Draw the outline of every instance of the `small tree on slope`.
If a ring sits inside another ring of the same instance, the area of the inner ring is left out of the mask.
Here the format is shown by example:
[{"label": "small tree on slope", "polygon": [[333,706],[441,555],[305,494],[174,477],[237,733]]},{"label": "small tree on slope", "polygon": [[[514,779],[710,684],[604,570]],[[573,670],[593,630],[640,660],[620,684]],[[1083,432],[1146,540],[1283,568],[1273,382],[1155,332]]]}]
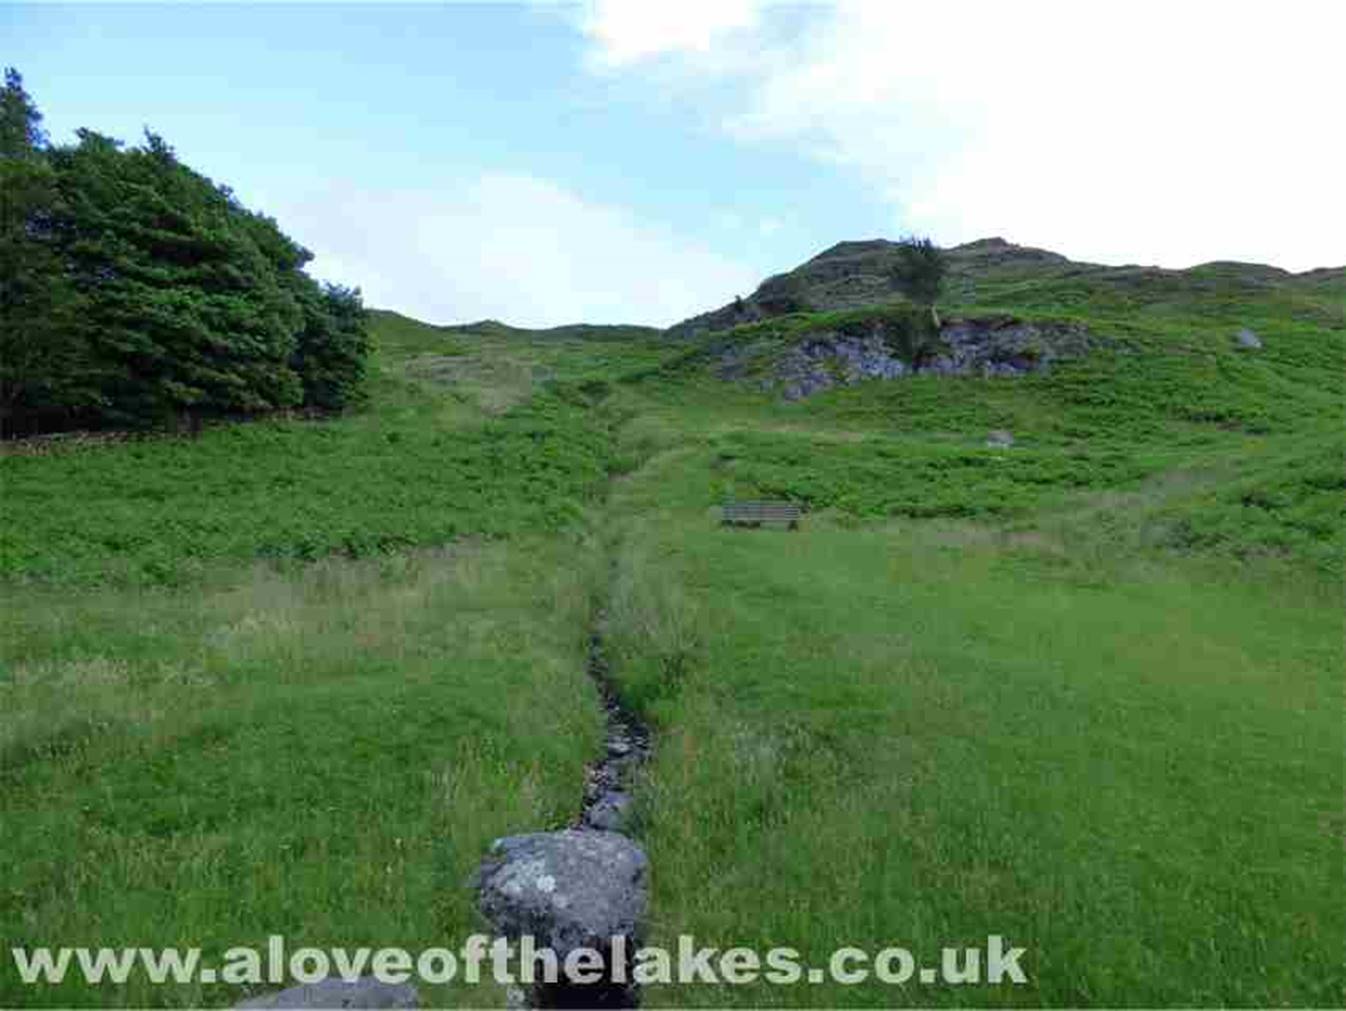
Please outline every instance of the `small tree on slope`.
[{"label": "small tree on slope", "polygon": [[915,303],[929,307],[933,324],[937,330],[940,322],[935,306],[942,289],[947,266],[943,252],[928,238],[907,237],[898,241],[891,273],[896,286]]}]

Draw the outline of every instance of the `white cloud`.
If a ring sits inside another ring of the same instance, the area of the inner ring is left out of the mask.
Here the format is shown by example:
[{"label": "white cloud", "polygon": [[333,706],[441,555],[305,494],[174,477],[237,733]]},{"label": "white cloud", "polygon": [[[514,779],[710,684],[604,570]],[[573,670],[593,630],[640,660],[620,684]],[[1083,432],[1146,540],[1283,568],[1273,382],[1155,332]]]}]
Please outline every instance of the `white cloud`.
[{"label": "white cloud", "polygon": [[646,0],[591,0],[583,14],[582,29],[594,42],[597,62],[611,66],[625,65],[655,56],[682,51],[706,52],[727,33],[754,27],[758,21],[758,0]]},{"label": "white cloud", "polygon": [[729,300],[736,292],[751,290],[757,281],[748,270],[668,231],[643,223],[621,208],[591,202],[551,182],[527,175],[492,174],[446,185],[441,191],[388,193],[335,187],[310,199],[276,209],[288,232],[316,253],[311,272],[325,279],[360,284],[368,305],[393,308],[426,321],[443,323],[495,318],[520,326],[549,326],[580,321],[666,325]]},{"label": "white cloud", "polygon": [[751,38],[710,36],[708,50],[681,56],[687,77],[735,82],[736,104],[722,111],[721,126],[740,142],[785,145],[853,172],[895,207],[891,231],[922,230],[949,244],[995,233],[1088,259],[1185,265],[1214,258],[1258,259],[1297,269],[1346,261],[1346,137],[1338,125],[1346,75],[1339,42],[1346,34],[1346,5],[1286,2],[1274,5],[1015,3],[915,5],[843,1],[815,12],[782,43],[770,8]]}]

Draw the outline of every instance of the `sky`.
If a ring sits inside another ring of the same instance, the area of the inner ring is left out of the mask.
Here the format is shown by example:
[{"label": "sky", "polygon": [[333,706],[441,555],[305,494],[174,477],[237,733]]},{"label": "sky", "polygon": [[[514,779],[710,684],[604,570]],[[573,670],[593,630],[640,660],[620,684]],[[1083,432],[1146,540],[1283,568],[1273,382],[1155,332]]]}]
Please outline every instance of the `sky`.
[{"label": "sky", "polygon": [[1217,259],[1270,263],[1293,271],[1346,263],[1345,4],[1341,2],[1084,3],[864,0],[787,4],[746,0],[595,0],[566,4],[0,4],[0,63],[17,65],[55,143],[69,142],[80,126],[135,143],[147,127],[165,138],[188,165],[232,189],[314,253],[311,274],[362,288],[366,302],[440,324],[494,318],[525,326],[622,322],[664,325],[724,303],[841,240],[923,234],[946,246],[994,235],[1094,262],[1184,267]]}]

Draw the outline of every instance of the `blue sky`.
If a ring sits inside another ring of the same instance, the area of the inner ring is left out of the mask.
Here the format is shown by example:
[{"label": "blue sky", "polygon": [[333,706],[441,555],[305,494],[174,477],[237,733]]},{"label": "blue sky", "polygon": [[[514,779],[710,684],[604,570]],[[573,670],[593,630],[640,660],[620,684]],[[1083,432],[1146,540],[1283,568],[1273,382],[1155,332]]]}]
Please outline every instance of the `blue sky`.
[{"label": "blue sky", "polygon": [[82,126],[134,141],[146,126],[163,135],[194,168],[229,186],[315,252],[314,273],[363,287],[368,302],[439,322],[495,317],[525,325],[625,321],[665,324],[724,301],[839,240],[922,232],[947,245],[994,233],[1084,259],[1183,266],[1215,258],[1252,259],[1298,269],[1346,261],[1346,168],[1336,106],[1346,84],[1336,47],[1346,27],[1339,4],[1281,3],[1274,10],[1128,5],[1124,19],[1093,5],[943,5],[935,13],[892,1],[779,6],[746,0],[598,0],[585,4],[11,5],[0,8],[0,60],[18,65],[57,142]]}]

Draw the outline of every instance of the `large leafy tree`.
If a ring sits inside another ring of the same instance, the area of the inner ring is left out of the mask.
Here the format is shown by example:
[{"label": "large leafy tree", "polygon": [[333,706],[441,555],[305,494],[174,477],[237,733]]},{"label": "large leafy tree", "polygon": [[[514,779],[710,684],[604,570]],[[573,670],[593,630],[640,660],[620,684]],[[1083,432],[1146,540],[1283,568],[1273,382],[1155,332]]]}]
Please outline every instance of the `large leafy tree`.
[{"label": "large leafy tree", "polygon": [[4,86],[0,93],[0,156],[12,157],[29,155],[45,146],[47,138],[42,126],[43,117],[24,87],[21,74],[14,67],[7,67],[4,73]]},{"label": "large leafy tree", "polygon": [[359,290],[335,285],[324,285],[320,291],[305,285],[300,298],[305,320],[291,363],[303,380],[304,404],[321,409],[336,409],[362,400],[367,358],[371,349]]},{"label": "large leafy tree", "polygon": [[175,425],[211,416],[244,416],[302,405],[335,410],[358,401],[369,345],[358,290],[320,286],[302,271],[312,255],[284,234],[272,219],[243,208],[232,193],[184,165],[162,138],[148,132],[142,145],[130,148],[92,131],[80,131],[74,145],[49,147],[40,129],[41,118],[16,72],[9,72],[0,104],[0,291],[4,300],[0,421],[11,432],[72,424]]},{"label": "large leafy tree", "polygon": [[303,316],[296,297],[277,275],[300,267],[307,254],[279,234],[263,247],[254,239],[258,224],[209,181],[183,166],[160,137],[149,135],[143,147],[124,150],[114,140],[82,130],[77,145],[52,152],[66,212],[59,226],[62,249],[85,301],[88,337],[99,359],[114,367],[105,387],[109,419],[121,423],[161,423],[205,414],[258,412],[297,405],[302,398],[302,384],[288,363]]},{"label": "large leafy tree", "polygon": [[9,67],[0,96],[0,428],[56,426],[96,407],[99,399],[96,371],[87,347],[74,324],[83,308],[58,251],[57,224],[63,212],[56,176],[46,156],[46,137],[41,127],[42,116],[24,88],[20,73]]}]

